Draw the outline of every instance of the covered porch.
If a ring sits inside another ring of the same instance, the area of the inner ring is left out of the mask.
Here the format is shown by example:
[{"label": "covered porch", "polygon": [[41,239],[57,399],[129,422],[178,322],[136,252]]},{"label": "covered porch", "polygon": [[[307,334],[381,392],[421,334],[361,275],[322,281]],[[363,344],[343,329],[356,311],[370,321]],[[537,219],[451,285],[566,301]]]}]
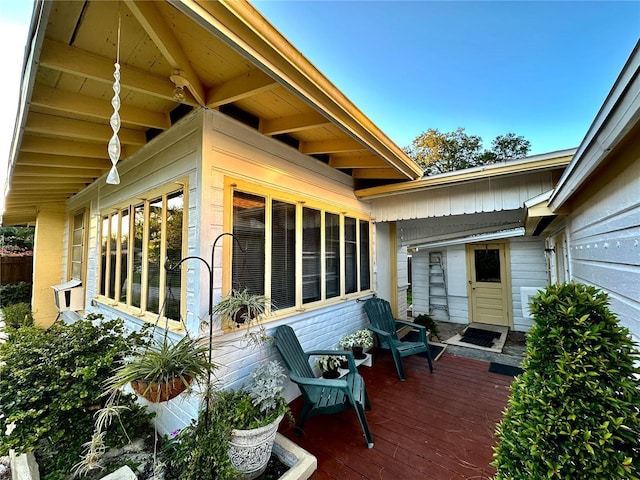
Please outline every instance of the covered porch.
[{"label": "covered porch", "polygon": [[[318,468],[311,478],[315,480],[334,479],[448,479],[490,479],[496,472],[489,464],[492,460],[495,425],[501,418],[509,396],[509,387],[514,377],[489,372],[489,362],[453,355],[446,352],[435,362],[433,374],[429,373],[426,359],[418,356],[404,358],[407,382],[399,382],[391,355],[384,352],[375,353],[373,367],[358,367],[366,383],[373,409],[366,413],[375,444],[374,448],[368,450],[353,409],[332,415],[316,416],[307,420],[302,438],[296,437],[292,426],[285,420],[281,425],[281,433],[318,458]],[[300,397],[291,404],[295,416],[299,413],[300,401]]]}]

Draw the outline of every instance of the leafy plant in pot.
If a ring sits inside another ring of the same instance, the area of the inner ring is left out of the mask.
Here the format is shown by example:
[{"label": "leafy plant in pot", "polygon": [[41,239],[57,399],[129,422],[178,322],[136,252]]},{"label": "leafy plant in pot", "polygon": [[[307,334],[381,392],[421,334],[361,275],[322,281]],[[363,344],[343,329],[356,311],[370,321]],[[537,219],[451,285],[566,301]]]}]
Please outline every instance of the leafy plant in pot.
[{"label": "leafy plant in pot", "polygon": [[213,309],[213,313],[221,316],[225,318],[239,326],[250,323],[266,313],[267,307],[271,305],[270,301],[266,296],[253,294],[246,288],[242,290],[232,290],[230,294],[221,300]]},{"label": "leafy plant in pot", "polygon": [[278,426],[285,414],[290,414],[289,408],[282,394],[286,375],[278,362],[272,361],[260,365],[250,376],[248,385],[238,390],[209,391],[209,408],[200,412],[199,418],[179,433],[174,442],[170,466],[177,478],[184,480],[217,480],[238,479],[249,480],[257,477],[264,472],[270,457]]},{"label": "leafy plant in pot", "polygon": [[347,360],[345,356],[333,355],[320,355],[316,360],[316,364],[322,372],[323,378],[334,379],[339,377],[339,369],[343,362],[346,362]]},{"label": "leafy plant in pot", "polygon": [[352,333],[344,335],[339,341],[339,345],[343,348],[352,350],[355,359],[360,359],[365,358],[364,350],[373,347],[373,335],[371,331],[367,329],[362,329]]},{"label": "leafy plant in pot", "polygon": [[134,391],[139,395],[152,402],[160,402],[167,401],[186,390],[190,390],[193,381],[204,384],[207,380],[210,372],[217,367],[208,360],[208,343],[199,339],[193,339],[186,336],[175,342],[165,336],[161,341],[157,339],[144,349],[116,369],[114,373],[107,382],[107,393],[113,392],[130,383]]}]

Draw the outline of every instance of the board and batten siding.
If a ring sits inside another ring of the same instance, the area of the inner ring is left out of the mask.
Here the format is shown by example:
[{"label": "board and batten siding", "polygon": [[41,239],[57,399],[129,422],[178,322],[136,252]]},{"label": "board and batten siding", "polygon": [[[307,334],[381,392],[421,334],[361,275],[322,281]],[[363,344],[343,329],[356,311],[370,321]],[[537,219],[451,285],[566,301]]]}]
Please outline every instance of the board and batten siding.
[{"label": "board and batten siding", "polygon": [[[413,316],[429,312],[429,278],[428,274],[429,260],[429,251],[439,251],[443,253],[447,286],[449,314],[449,322],[465,324],[469,323],[469,300],[467,288],[468,277],[465,245],[454,245],[431,250],[422,249],[412,254]],[[523,309],[523,293],[534,292],[543,288],[548,282],[548,277],[544,252],[544,241],[539,238],[522,237],[506,240],[510,245],[511,288],[512,298],[508,300],[512,303],[513,319],[513,329],[517,331],[526,331],[533,325],[527,309]],[[442,312],[434,311],[434,319],[443,320]]]},{"label": "board and batten siding", "polygon": [[573,211],[566,221],[566,229],[569,246],[570,275],[573,281],[596,286],[608,294],[612,310],[616,313],[622,324],[630,330],[636,342],[640,342],[640,158],[635,160],[612,179],[595,192],[590,192],[582,196],[582,202],[574,207]]},{"label": "board and batten siding", "polygon": [[529,311],[527,302],[529,298],[548,284],[547,263],[544,252],[544,240],[539,237],[524,237],[510,239],[510,257],[513,327],[514,331],[527,332],[534,323]]},{"label": "board and batten siding", "polygon": [[371,200],[373,214],[377,222],[394,221],[438,217],[486,212],[522,209],[524,202],[548,190],[553,187],[551,173],[547,172],[528,172],[521,175],[514,175],[497,178],[489,178],[481,180],[440,187],[431,187],[426,190],[394,195],[382,198],[376,198]]}]

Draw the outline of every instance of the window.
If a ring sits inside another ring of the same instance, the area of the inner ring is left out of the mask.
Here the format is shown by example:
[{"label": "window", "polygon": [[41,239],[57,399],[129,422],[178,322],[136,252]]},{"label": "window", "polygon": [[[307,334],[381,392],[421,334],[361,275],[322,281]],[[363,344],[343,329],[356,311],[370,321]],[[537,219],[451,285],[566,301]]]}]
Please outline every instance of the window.
[{"label": "window", "polygon": [[234,289],[247,289],[255,294],[265,294],[270,297],[274,310],[296,308],[333,298],[370,289],[370,271],[369,220],[342,213],[332,212],[304,201],[281,198],[276,192],[266,191],[260,194],[233,189],[233,234],[239,242],[233,242],[231,284]]},{"label": "window", "polygon": [[83,211],[73,216],[72,221],[71,246],[71,278],[77,280],[83,281],[83,265],[85,250],[85,212]]},{"label": "window", "polygon": [[183,215],[185,202],[183,188],[179,190],[160,194],[149,200],[133,205],[126,205],[114,212],[102,216],[101,227],[101,262],[99,291],[101,295],[123,306],[133,307],[139,311],[157,314],[161,313],[169,319],[180,320],[182,300],[182,276],[179,270],[167,273],[164,264],[175,264],[183,257],[184,223]]}]

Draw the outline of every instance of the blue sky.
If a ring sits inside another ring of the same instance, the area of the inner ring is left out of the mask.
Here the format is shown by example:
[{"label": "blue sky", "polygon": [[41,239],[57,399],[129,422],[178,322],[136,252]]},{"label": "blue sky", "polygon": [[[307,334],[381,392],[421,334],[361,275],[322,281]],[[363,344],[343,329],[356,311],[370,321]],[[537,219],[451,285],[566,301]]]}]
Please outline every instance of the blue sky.
[{"label": "blue sky", "polygon": [[578,146],[636,43],[640,32],[640,2],[476,1],[472,2],[452,1],[290,1],[256,0],[253,5],[400,147],[409,145],[416,136],[430,128],[448,132],[462,126],[467,133],[481,136],[486,149],[497,135],[513,132],[530,140],[533,154]]},{"label": "blue sky", "polygon": [[[538,2],[510,1],[489,2],[485,1],[349,1],[257,0],[252,3],[277,28],[326,76],[400,147],[409,145],[416,136],[432,127],[447,132],[463,126],[468,134],[480,135],[487,149],[495,136],[513,132],[530,140],[533,154],[578,146],[636,43],[640,32],[640,1]],[[3,88],[5,95],[4,115],[0,116],[0,183],[3,187],[18,100],[18,90],[32,4],[31,0],[0,0],[0,40],[3,46]]]}]

